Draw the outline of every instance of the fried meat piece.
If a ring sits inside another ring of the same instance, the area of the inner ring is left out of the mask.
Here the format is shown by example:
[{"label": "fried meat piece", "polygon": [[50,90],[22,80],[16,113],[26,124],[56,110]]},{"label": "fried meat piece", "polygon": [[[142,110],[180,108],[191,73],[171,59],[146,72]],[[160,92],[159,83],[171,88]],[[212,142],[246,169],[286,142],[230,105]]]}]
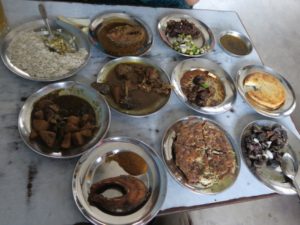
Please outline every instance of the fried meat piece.
[{"label": "fried meat piece", "polygon": [[[91,187],[90,192],[88,199],[89,203],[94,206],[106,212],[117,215],[125,215],[135,211],[145,203],[149,195],[149,191],[144,182],[132,176],[126,175],[122,175],[117,177],[108,178],[93,184]],[[114,197],[110,198],[105,196],[103,193],[109,189],[116,189],[121,190],[123,196]]]}]

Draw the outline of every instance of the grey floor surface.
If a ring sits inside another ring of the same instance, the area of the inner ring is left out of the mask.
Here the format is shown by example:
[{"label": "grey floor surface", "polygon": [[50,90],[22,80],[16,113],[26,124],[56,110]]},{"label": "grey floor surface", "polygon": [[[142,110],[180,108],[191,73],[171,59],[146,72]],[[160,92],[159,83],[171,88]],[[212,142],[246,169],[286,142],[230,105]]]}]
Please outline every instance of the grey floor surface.
[{"label": "grey floor surface", "polygon": [[[300,0],[288,0],[284,1],[278,0],[201,0],[194,8],[203,9],[230,10],[238,12],[251,38],[265,65],[271,67],[286,77],[293,87],[298,98],[297,102],[298,106],[292,116],[297,127],[300,128],[300,66],[300,31],[299,27],[300,17]],[[299,199],[295,196],[277,196],[264,199],[235,204],[204,209],[193,211],[188,214],[193,225],[300,225],[300,204]],[[176,214],[157,220],[157,224],[176,225],[188,224],[186,215],[182,214]]]},{"label": "grey floor surface", "polygon": [[193,211],[186,213],[174,214],[167,216],[158,218],[153,225],[300,225],[300,200],[295,196],[278,196],[264,199],[241,203],[215,207]]}]

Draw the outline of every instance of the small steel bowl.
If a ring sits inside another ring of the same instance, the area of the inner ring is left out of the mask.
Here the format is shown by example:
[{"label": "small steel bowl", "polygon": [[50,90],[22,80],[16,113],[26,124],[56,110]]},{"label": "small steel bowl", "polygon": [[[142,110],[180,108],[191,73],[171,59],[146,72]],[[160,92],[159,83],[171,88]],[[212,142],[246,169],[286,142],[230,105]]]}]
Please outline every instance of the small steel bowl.
[{"label": "small steel bowl", "polygon": [[147,32],[148,40],[145,46],[141,49],[139,54],[133,55],[136,56],[141,56],[147,54],[150,50],[152,46],[153,42],[153,37],[152,32],[148,25],[140,19],[132,15],[126,13],[116,12],[115,13],[111,13],[103,14],[98,15],[93,18],[89,26],[89,37],[94,46],[95,46],[102,52],[108,56],[113,58],[117,58],[120,56],[113,55],[107,52],[103,47],[99,41],[97,40],[96,35],[97,29],[102,26],[106,23],[112,21],[110,22],[121,21],[128,21],[128,22],[142,26],[146,31]]},{"label": "small steel bowl", "polygon": [[[72,185],[73,197],[78,208],[87,219],[94,224],[120,225],[123,224],[129,225],[133,224],[138,225],[147,224],[157,214],[161,207],[166,196],[167,184],[167,179],[165,170],[162,162],[160,158],[154,150],[144,143],[138,140],[125,137],[111,137],[103,140],[96,146],[81,157],[76,166],[74,171]],[[126,215],[118,216],[109,214],[89,204],[88,197],[92,184],[103,179],[124,175],[129,175],[114,161],[107,160],[107,158],[123,151],[136,153],[148,163],[148,169],[146,173],[136,177],[141,180],[142,180],[150,192],[147,202],[142,207],[136,211]]]},{"label": "small steel bowl", "polygon": [[[275,118],[283,116],[289,116],[294,110],[296,106],[296,98],[293,89],[287,80],[281,75],[272,69],[268,67],[261,65],[249,65],[240,69],[237,74],[236,80],[236,84],[238,88],[238,90],[240,94],[245,100],[256,112],[265,116]],[[284,104],[279,108],[274,110],[270,110],[263,108],[260,107],[256,105],[247,99],[246,94],[247,91],[244,85],[244,80],[250,73],[260,72],[269,74],[273,76],[279,80],[284,87],[286,92],[286,98]]]},{"label": "small steel bowl", "polygon": [[[228,54],[232,56],[239,57],[245,56],[251,53],[253,48],[252,44],[248,37],[245,35],[235,31],[225,31],[220,34],[218,41],[219,46]],[[239,54],[235,53],[229,49],[228,49],[221,43],[221,39],[225,36],[230,36],[238,39],[245,44],[247,52],[246,52],[243,54]]]},{"label": "small steel bowl", "polygon": [[[99,83],[103,83],[111,70],[116,66],[119,64],[124,63],[138,63],[148,65],[153,67],[159,72],[160,76],[161,79],[166,83],[170,84],[170,80],[167,74],[157,65],[150,60],[151,59],[146,58],[131,56],[126,56],[128,57],[123,57],[112,60],[105,64],[99,72],[97,78],[97,82]],[[161,102],[157,103],[153,106],[149,107],[139,110],[127,110],[120,107],[115,103],[111,96],[106,95],[103,95],[106,99],[109,105],[115,110],[120,113],[134,117],[143,117],[155,113],[165,106],[169,100],[171,93],[171,91],[169,95],[169,96],[164,99]]]},{"label": "small steel bowl", "polygon": [[[174,87],[175,94],[177,95],[179,99],[189,107],[197,112],[205,114],[216,114],[225,112],[231,109],[236,98],[236,89],[233,81],[230,75],[217,64],[210,60],[201,58],[202,59],[189,59],[182,61],[178,64],[177,64],[172,73],[171,82]],[[184,73],[194,69],[202,69],[210,72],[213,74],[218,76],[224,86],[225,92],[225,97],[224,101],[220,104],[216,106],[212,107],[201,107],[195,104],[189,102],[187,98],[183,92],[181,88],[180,81]]]},{"label": "small steel bowl", "polygon": [[[238,149],[235,144],[232,138],[227,131],[222,128],[220,124],[219,124],[214,121],[204,117],[196,116],[187,116],[189,117],[184,117],[178,120],[169,127],[165,132],[162,140],[161,149],[163,157],[163,160],[171,176],[181,185],[186,188],[187,188],[196,193],[209,194],[215,194],[220,193],[226,190],[232,186],[235,182],[239,174],[240,168],[240,155]],[[196,185],[194,186],[188,183],[183,173],[177,166],[175,161],[172,147],[176,134],[175,129],[177,125],[189,121],[193,121],[200,122],[207,121],[213,124],[219,128],[225,135],[227,139],[230,143],[235,154],[236,164],[236,169],[235,178],[231,182],[226,185],[219,186],[220,189],[217,191],[212,190],[211,188],[201,188]]]},{"label": "small steel bowl", "polygon": [[[178,54],[189,57],[199,57],[204,55],[212,51],[214,47],[215,43],[215,41],[213,33],[209,27],[204,23],[197,19],[185,14],[170,14],[166,16],[165,16],[159,20],[157,27],[159,33],[161,38],[164,42],[164,43]],[[199,29],[201,33],[201,37],[197,39],[197,46],[201,48],[201,47],[205,46],[207,49],[202,53],[195,55],[191,55],[182,53],[177,51],[172,48],[172,38],[168,37],[165,33],[166,28],[167,26],[167,22],[171,20],[179,21],[183,19],[185,19],[190,22],[194,24]]]},{"label": "small steel bowl", "polygon": [[273,168],[272,166],[268,166],[264,165],[256,169],[251,165],[251,161],[248,158],[247,151],[245,147],[244,140],[245,136],[250,133],[250,128],[255,124],[262,126],[272,126],[278,124],[287,132],[288,138],[287,144],[285,146],[283,151],[290,153],[293,157],[298,167],[299,167],[299,152],[293,150],[297,150],[300,143],[296,136],[289,130],[278,122],[270,120],[257,120],[248,124],[243,130],[240,139],[240,143],[242,155],[243,160],[252,174],[261,182],[269,188],[278,193],[288,195],[296,194],[295,190],[291,183],[287,181],[284,175],[281,170],[280,166]]},{"label": "small steel bowl", "polygon": [[[108,131],[110,124],[110,110],[104,98],[96,91],[90,87],[80,83],[71,81],[64,82],[54,83],[44,87],[33,94],[26,100],[20,112],[18,120],[18,127],[20,135],[23,140],[28,147],[37,153],[46,157],[64,159],[77,157],[81,155],[96,144],[102,139],[103,139]],[[93,108],[95,112],[97,125],[99,128],[93,138],[87,143],[81,147],[73,148],[69,150],[63,150],[58,152],[54,152],[50,149],[45,146],[42,146],[37,143],[30,140],[31,126],[31,116],[34,105],[38,100],[55,91],[59,91],[59,95],[73,95],[81,98],[88,102]]]},{"label": "small steel bowl", "polygon": [[13,29],[4,37],[1,48],[1,57],[6,67],[11,71],[17,75],[23,78],[30,80],[46,82],[56,81],[68,78],[74,75],[80,71],[87,63],[89,59],[90,55],[90,45],[88,40],[84,34],[78,29],[68,24],[61,22],[58,20],[54,20],[50,19],[49,22],[51,27],[55,30],[61,30],[61,35],[68,38],[75,37],[74,41],[77,49],[84,48],[88,53],[83,64],[79,65],[75,70],[70,71],[62,76],[54,77],[48,77],[42,78],[33,76],[15,66],[10,60],[8,54],[7,50],[9,46],[12,41],[20,32],[27,31],[34,31],[46,36],[48,35],[45,25],[43,20],[37,20],[25,23]]}]

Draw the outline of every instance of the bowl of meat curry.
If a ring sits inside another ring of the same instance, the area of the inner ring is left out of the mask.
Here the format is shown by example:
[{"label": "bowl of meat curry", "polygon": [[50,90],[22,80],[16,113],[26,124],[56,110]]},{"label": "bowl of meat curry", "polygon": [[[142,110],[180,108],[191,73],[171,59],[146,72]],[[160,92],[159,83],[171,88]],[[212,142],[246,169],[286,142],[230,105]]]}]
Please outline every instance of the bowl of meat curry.
[{"label": "bowl of meat curry", "polygon": [[102,14],[95,17],[91,22],[89,26],[89,37],[92,43],[100,50],[107,55],[111,57],[134,56],[140,56],[145,54],[149,51],[151,47],[153,42],[153,38],[151,30],[142,20],[131,15],[124,13],[109,13],[107,14]]},{"label": "bowl of meat curry", "polygon": [[164,106],[168,102],[171,92],[171,85],[167,74],[150,60],[145,58],[137,57],[122,57],[109,62],[98,72],[97,82],[92,83],[92,87],[99,91],[106,99],[110,106],[117,111],[127,115],[139,117],[149,115],[156,112]]},{"label": "bowl of meat curry", "polygon": [[39,90],[28,98],[22,108],[19,115],[18,125],[20,134],[26,145],[33,150],[38,153],[45,156],[55,158],[70,158],[79,156],[99,142],[107,133],[110,123],[110,110],[105,100],[98,92],[86,85],[77,82],[69,81],[67,82],[54,83]]}]

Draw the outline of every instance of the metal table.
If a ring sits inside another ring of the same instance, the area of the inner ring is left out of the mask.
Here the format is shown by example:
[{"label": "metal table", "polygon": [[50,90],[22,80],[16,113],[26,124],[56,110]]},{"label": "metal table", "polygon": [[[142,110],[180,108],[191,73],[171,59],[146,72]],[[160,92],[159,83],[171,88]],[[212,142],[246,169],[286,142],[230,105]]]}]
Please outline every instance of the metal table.
[{"label": "metal table", "polygon": [[[49,159],[38,155],[27,148],[20,138],[17,127],[17,121],[19,110],[28,96],[47,84],[25,80],[13,74],[0,62],[0,125],[0,151],[0,212],[1,224],[32,224],[75,224],[80,221],[84,221],[73,200],[71,189],[71,180],[74,167],[78,159],[64,160]],[[216,38],[223,30],[235,30],[248,35],[236,12],[198,10],[188,10],[119,6],[109,6],[72,3],[57,3],[49,2],[45,4],[49,15],[55,16],[62,15],[72,17],[92,17],[99,13],[117,11],[124,11],[140,17],[150,26],[154,35],[154,45],[148,56],[158,64],[169,74],[177,63],[183,59],[166,46],[159,37],[156,29],[157,19],[168,13],[180,12],[189,14],[201,20],[211,28]],[[220,204],[271,195],[275,193],[258,181],[248,170],[242,161],[239,177],[235,184],[225,192],[215,195],[207,195],[195,194],[181,186],[168,175],[168,186],[166,198],[160,214],[198,207],[210,206],[216,203]],[[112,122],[108,136],[128,136],[142,140],[160,152],[160,144],[165,129],[176,120],[184,116],[196,114],[179,101],[173,92],[170,101],[159,113],[143,118],[131,118],[112,111]],[[238,96],[233,109],[220,115],[208,116],[221,124],[235,140],[239,147],[239,136],[244,126],[252,120],[264,118],[256,113]],[[262,64],[255,48],[250,55],[240,58],[229,56],[216,44],[214,51],[205,57],[218,63],[234,78],[238,69],[249,64]],[[37,2],[19,0],[14,2],[6,0],[4,4],[10,25],[14,26],[38,17]],[[86,67],[74,77],[69,79],[87,83],[95,81],[97,72],[110,59],[95,49],[93,49],[91,59]],[[299,137],[295,127],[290,117],[277,120]]]}]

